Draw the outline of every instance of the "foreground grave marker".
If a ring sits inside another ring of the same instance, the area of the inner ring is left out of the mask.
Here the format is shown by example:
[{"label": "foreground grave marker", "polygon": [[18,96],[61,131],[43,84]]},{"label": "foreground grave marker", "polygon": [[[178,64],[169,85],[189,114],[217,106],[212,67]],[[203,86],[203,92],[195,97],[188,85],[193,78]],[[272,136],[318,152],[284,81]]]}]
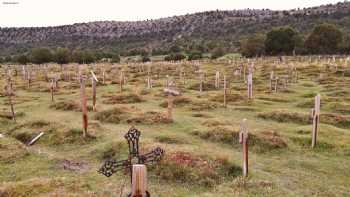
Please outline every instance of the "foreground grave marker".
[{"label": "foreground grave marker", "polygon": [[110,160],[105,162],[102,167],[97,171],[107,177],[112,176],[116,172],[123,169],[130,172],[131,174],[132,193],[130,196],[134,197],[134,194],[143,194],[141,195],[135,195],[138,196],[144,197],[148,195],[143,195],[145,192],[148,193],[146,190],[146,183],[145,179],[146,175],[144,165],[138,165],[141,164],[146,164],[150,163],[150,164],[158,162],[162,159],[164,154],[164,150],[158,147],[150,152],[140,156],[139,149],[139,139],[141,132],[132,126],[124,136],[128,143],[129,150],[129,154],[128,159],[119,161],[115,160]]}]

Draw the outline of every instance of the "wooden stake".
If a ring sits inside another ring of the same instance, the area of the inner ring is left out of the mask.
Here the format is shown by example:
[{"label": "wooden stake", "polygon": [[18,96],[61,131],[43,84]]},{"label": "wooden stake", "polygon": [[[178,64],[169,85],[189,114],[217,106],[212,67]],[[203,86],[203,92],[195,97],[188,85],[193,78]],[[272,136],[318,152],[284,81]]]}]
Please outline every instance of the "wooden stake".
[{"label": "wooden stake", "polygon": [[319,93],[315,98],[315,106],[313,110],[313,123],[312,140],[312,147],[313,149],[316,145],[317,141],[317,136],[319,128],[320,106],[320,101],[321,97]]},{"label": "wooden stake", "polygon": [[242,167],[243,172],[243,176],[246,177],[248,174],[248,131],[247,126],[246,119],[243,119],[242,124],[241,122],[241,127],[239,135],[239,141],[243,146],[243,169]]},{"label": "wooden stake", "polygon": [[44,132],[41,132],[41,133],[31,140],[28,144],[30,146],[34,144],[43,134],[44,136]]},{"label": "wooden stake", "polygon": [[51,101],[54,102],[54,79],[52,79],[51,82],[51,88],[50,86],[51,94]]},{"label": "wooden stake", "polygon": [[10,107],[13,121],[16,122],[15,112],[14,110],[14,106],[12,98],[13,94],[14,95],[12,86],[12,82],[10,77],[10,75],[8,79],[7,92],[9,100]]},{"label": "wooden stake", "polygon": [[145,165],[138,164],[132,166],[132,188],[131,197],[148,197],[149,195],[147,191],[147,170]]},{"label": "wooden stake", "polygon": [[226,75],[224,75],[224,107],[226,108],[227,107],[227,103],[226,99],[227,95],[227,86]]},{"label": "wooden stake", "polygon": [[252,73],[249,73],[248,76],[248,83],[247,87],[248,91],[248,98],[249,100],[253,99],[253,77]]},{"label": "wooden stake", "polygon": [[215,88],[217,88],[218,89],[220,85],[219,83],[220,79],[220,75],[219,71],[216,71],[215,80]]},{"label": "wooden stake", "polygon": [[120,86],[120,92],[124,91],[123,90],[124,76],[124,72],[122,71],[120,71],[120,82],[119,80]]},{"label": "wooden stake", "polygon": [[80,81],[81,97],[81,106],[83,121],[83,136],[86,137],[87,137],[88,122],[87,109],[87,101],[85,93],[85,83],[83,78],[81,77],[80,76]]}]

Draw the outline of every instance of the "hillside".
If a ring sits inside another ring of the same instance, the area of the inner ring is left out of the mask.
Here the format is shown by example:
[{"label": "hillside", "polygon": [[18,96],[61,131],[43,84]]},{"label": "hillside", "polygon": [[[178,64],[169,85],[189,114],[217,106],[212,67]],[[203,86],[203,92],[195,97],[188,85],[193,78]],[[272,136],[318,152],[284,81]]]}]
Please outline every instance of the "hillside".
[{"label": "hillside", "polygon": [[225,47],[230,51],[235,51],[239,45],[239,40],[242,36],[246,36],[256,32],[267,31],[274,27],[290,25],[302,33],[306,34],[317,24],[324,22],[329,22],[334,23],[342,27],[344,32],[350,32],[350,2],[345,2],[332,5],[325,5],[317,7],[291,10],[286,11],[260,10],[250,10],[212,11],[158,19],[132,22],[103,21],[51,27],[4,28],[0,28],[0,55],[6,55],[24,52],[33,47],[48,47],[52,48],[61,47],[89,49],[105,51],[114,51],[125,52],[130,50],[143,48],[149,51],[154,50],[166,50],[176,43],[186,48],[196,45],[204,46],[205,50],[210,50],[218,45]]}]

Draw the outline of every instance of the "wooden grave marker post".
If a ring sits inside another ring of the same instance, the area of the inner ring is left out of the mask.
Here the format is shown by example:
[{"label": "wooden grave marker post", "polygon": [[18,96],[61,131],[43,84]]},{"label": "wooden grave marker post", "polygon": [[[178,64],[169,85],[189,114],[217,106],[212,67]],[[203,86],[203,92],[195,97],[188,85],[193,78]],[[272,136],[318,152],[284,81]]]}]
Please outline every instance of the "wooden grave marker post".
[{"label": "wooden grave marker post", "polygon": [[120,72],[119,85],[120,83],[120,92],[124,91],[123,90],[123,85],[125,81],[124,72],[122,69]]},{"label": "wooden grave marker post", "polygon": [[321,97],[319,93],[315,98],[315,105],[312,111],[313,126],[312,135],[312,147],[313,149],[316,145],[317,141],[317,137],[319,128],[320,114],[320,103]]},{"label": "wooden grave marker post", "polygon": [[216,71],[215,80],[215,87],[217,90],[220,86],[220,72],[218,71]]},{"label": "wooden grave marker post", "polygon": [[247,85],[248,97],[249,100],[253,99],[253,74],[251,73],[249,73],[247,79],[248,77],[247,83],[248,81]]},{"label": "wooden grave marker post", "polygon": [[98,82],[99,82],[96,76],[93,71],[91,71],[92,79],[92,91],[93,107],[93,111],[96,112],[96,95],[97,89],[96,87]]},{"label": "wooden grave marker post", "polygon": [[149,197],[150,195],[147,190],[147,170],[145,165],[141,164],[136,164],[132,166],[132,185],[131,196],[129,197]]},{"label": "wooden grave marker post", "polygon": [[14,105],[12,97],[14,94],[13,90],[13,86],[12,82],[11,77],[12,76],[8,75],[7,86],[7,93],[9,101],[10,107],[12,118],[13,121],[16,122],[15,112],[14,107]]},{"label": "wooden grave marker post", "polygon": [[86,137],[87,137],[88,133],[88,124],[87,105],[87,101],[85,93],[85,82],[83,77],[81,76],[79,77],[80,83],[80,89],[81,95],[80,93],[81,99],[81,108],[82,112],[83,126],[83,136]]},{"label": "wooden grave marker post", "polygon": [[55,84],[54,80],[56,79],[51,79],[50,92],[51,90],[51,101],[54,102],[54,97],[55,85],[53,84]]},{"label": "wooden grave marker post", "polygon": [[224,106],[226,109],[227,105],[227,86],[226,75],[224,75],[224,88],[223,86],[224,92]]},{"label": "wooden grave marker post", "polygon": [[249,137],[248,133],[247,124],[247,120],[245,119],[244,118],[241,124],[239,136],[239,141],[242,145],[243,147],[242,152],[243,150],[243,169],[242,167],[243,172],[243,176],[246,177],[248,174],[248,137]]},{"label": "wooden grave marker post", "polygon": [[165,92],[168,96],[168,100],[167,113],[167,118],[169,121],[173,121],[173,115],[172,117],[173,109],[173,104],[174,96],[179,96],[180,94],[180,92],[173,89],[174,85],[173,81],[172,83],[171,81],[169,84],[169,87],[164,89],[164,94]]}]

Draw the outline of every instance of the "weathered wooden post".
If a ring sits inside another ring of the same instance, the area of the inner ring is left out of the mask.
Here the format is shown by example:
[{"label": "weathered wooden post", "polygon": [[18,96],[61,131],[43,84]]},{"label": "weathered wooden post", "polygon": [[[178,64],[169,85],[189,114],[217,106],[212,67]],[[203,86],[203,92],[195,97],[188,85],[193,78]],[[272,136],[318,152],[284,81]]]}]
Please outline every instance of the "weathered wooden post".
[{"label": "weathered wooden post", "polygon": [[242,121],[239,136],[239,141],[242,145],[243,147],[242,152],[243,150],[243,169],[242,167],[243,172],[243,176],[246,177],[248,174],[248,136],[247,121],[246,119],[242,119],[244,120]]},{"label": "weathered wooden post", "polygon": [[312,147],[313,149],[316,145],[317,141],[317,136],[319,128],[320,114],[320,101],[321,97],[319,93],[315,98],[315,105],[312,111],[313,124],[312,139]]},{"label": "weathered wooden post", "polygon": [[123,90],[123,84],[125,79],[124,78],[124,72],[122,69],[120,72],[120,77],[119,81],[120,87],[120,92],[124,91]]},{"label": "weathered wooden post", "polygon": [[274,77],[274,71],[271,71],[270,74],[270,92],[272,92],[273,83]]},{"label": "weathered wooden post", "polygon": [[248,78],[247,82],[248,81],[247,85],[248,93],[248,98],[249,100],[253,99],[253,74],[251,73],[248,74]]},{"label": "weathered wooden post", "polygon": [[29,89],[31,85],[31,72],[29,71],[27,71],[27,88]]},{"label": "weathered wooden post", "polygon": [[16,122],[15,112],[14,110],[14,106],[12,98],[13,94],[14,96],[11,77],[9,75],[8,79],[7,88],[7,93],[9,100],[10,107],[13,121]]},{"label": "weathered wooden post", "polygon": [[277,93],[279,80],[279,77],[276,77],[275,80],[275,91],[274,89],[275,93]]},{"label": "weathered wooden post", "polygon": [[204,80],[204,72],[201,70],[198,71],[199,75],[199,79],[200,77],[199,82],[200,80],[199,85],[199,90],[201,94],[203,90]]},{"label": "weathered wooden post", "polygon": [[227,86],[226,75],[224,75],[224,106],[226,109],[227,105],[227,99],[226,101],[227,93]]},{"label": "weathered wooden post", "polygon": [[220,86],[220,75],[219,71],[216,71],[215,80],[215,87],[217,90]]},{"label": "weathered wooden post", "polygon": [[149,197],[150,195],[147,190],[147,170],[145,165],[141,164],[136,164],[132,166],[132,187],[131,196],[129,197]]},{"label": "weathered wooden post", "polygon": [[81,95],[81,106],[83,122],[83,136],[86,137],[87,137],[88,122],[87,109],[87,101],[85,93],[85,82],[83,77],[81,76],[79,77],[80,83]]},{"label": "weathered wooden post", "polygon": [[96,76],[93,71],[91,71],[92,77],[92,91],[93,107],[93,111],[96,111],[96,87],[98,80]]},{"label": "weathered wooden post", "polygon": [[104,86],[105,84],[105,70],[103,70],[102,77],[102,82]]},{"label": "weathered wooden post", "polygon": [[54,96],[55,86],[54,88],[55,84],[54,86],[55,82],[53,81],[56,79],[51,79],[51,85],[50,89],[51,93],[51,101],[54,102]]},{"label": "weathered wooden post", "polygon": [[165,88],[164,91],[168,96],[168,100],[167,113],[167,118],[169,121],[173,121],[173,115],[172,117],[173,108],[173,104],[174,96],[176,96],[180,95],[180,92],[176,91],[177,90],[172,89],[173,85],[172,81],[169,85],[169,88]]}]

